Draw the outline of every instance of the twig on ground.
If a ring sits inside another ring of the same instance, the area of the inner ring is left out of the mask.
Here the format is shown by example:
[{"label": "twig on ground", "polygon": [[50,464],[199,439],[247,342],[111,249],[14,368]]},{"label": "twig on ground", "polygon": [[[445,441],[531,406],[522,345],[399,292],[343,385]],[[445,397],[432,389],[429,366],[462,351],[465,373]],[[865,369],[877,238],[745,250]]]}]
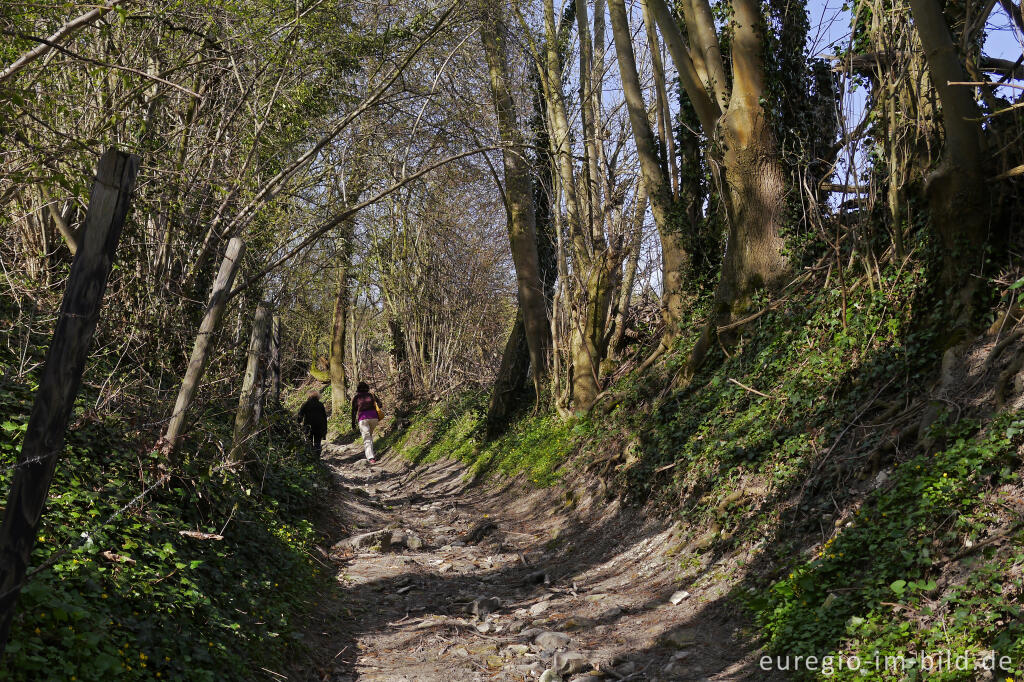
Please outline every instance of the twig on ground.
[{"label": "twig on ground", "polygon": [[775,399],[775,397],[757,390],[746,385],[733,378],[729,378],[728,381],[750,392],[769,399]]}]

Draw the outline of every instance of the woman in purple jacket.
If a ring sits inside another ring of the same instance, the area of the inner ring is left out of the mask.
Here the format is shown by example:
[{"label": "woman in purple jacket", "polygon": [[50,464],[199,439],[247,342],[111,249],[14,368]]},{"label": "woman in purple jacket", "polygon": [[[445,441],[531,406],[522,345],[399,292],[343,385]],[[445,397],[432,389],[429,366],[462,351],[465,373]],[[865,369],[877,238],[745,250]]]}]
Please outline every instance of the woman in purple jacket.
[{"label": "woman in purple jacket", "polygon": [[352,428],[355,429],[357,422],[364,444],[365,455],[369,464],[374,464],[376,461],[373,444],[373,432],[380,418],[381,405],[379,400],[370,390],[369,386],[364,382],[360,382],[357,387],[357,393],[352,397],[351,418]]}]

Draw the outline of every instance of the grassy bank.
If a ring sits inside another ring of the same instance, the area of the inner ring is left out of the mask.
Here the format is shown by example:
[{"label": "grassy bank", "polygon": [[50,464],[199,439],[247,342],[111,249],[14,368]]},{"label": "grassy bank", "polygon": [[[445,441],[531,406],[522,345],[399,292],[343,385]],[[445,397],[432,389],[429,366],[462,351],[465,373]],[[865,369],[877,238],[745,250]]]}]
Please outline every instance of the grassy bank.
[{"label": "grassy bank", "polygon": [[469,392],[450,400],[420,407],[405,428],[387,433],[381,441],[384,448],[396,451],[415,464],[431,462],[443,458],[452,458],[466,463],[474,476],[485,477],[491,475],[511,476],[521,474],[538,486],[554,485],[564,473],[561,468],[586,440],[589,430],[585,424],[564,421],[551,414],[523,416],[514,422],[506,432],[492,442],[485,442],[484,432],[488,395],[484,392]]}]

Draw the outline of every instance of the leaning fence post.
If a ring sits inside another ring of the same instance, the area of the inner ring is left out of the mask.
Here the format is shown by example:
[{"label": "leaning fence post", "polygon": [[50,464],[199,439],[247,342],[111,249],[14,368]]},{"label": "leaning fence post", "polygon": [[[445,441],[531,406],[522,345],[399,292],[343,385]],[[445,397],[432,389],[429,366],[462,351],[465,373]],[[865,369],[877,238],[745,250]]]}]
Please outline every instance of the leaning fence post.
[{"label": "leaning fence post", "polygon": [[259,390],[258,376],[261,363],[265,354],[270,318],[269,310],[266,304],[260,304],[257,309],[253,325],[247,357],[247,364],[235,419],[232,446],[229,459],[234,462],[240,461],[245,449],[245,443],[252,431],[255,421],[255,408]]},{"label": "leaning fence post", "polygon": [[90,197],[88,211],[79,249],[73,261],[65,292],[23,442],[21,453],[8,496],[0,538],[0,656],[6,647],[17,599],[24,581],[30,556],[59,454],[63,448],[66,427],[75,401],[112,265],[114,255],[128,210],[140,159],[110,147],[100,159]]},{"label": "leaning fence post", "polygon": [[245,249],[244,241],[236,236],[229,241],[224,257],[213,285],[206,311],[196,338],[192,352],[172,414],[160,445],[164,454],[171,455],[181,436],[186,413],[201,382],[213,345],[214,337],[218,328],[228,301],[228,296]]},{"label": "leaning fence post", "polygon": [[280,406],[281,378],[281,314],[275,313],[272,320],[270,336],[270,346],[269,391],[269,404],[275,408]]}]

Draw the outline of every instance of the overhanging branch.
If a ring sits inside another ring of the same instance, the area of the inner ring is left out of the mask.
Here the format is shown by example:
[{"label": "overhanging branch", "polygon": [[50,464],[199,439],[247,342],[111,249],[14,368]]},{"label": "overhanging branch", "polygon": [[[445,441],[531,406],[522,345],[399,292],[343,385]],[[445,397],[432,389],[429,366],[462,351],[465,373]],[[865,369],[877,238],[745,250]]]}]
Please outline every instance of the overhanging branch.
[{"label": "overhanging branch", "polygon": [[379,201],[400,189],[407,184],[440,167],[457,160],[480,153],[502,148],[495,145],[475,149],[447,157],[427,166],[395,183],[371,197],[355,205],[340,212],[319,225],[293,249],[249,277],[229,294],[228,301],[260,280],[268,274],[293,258],[311,245],[324,234],[350,218],[359,211]]}]

